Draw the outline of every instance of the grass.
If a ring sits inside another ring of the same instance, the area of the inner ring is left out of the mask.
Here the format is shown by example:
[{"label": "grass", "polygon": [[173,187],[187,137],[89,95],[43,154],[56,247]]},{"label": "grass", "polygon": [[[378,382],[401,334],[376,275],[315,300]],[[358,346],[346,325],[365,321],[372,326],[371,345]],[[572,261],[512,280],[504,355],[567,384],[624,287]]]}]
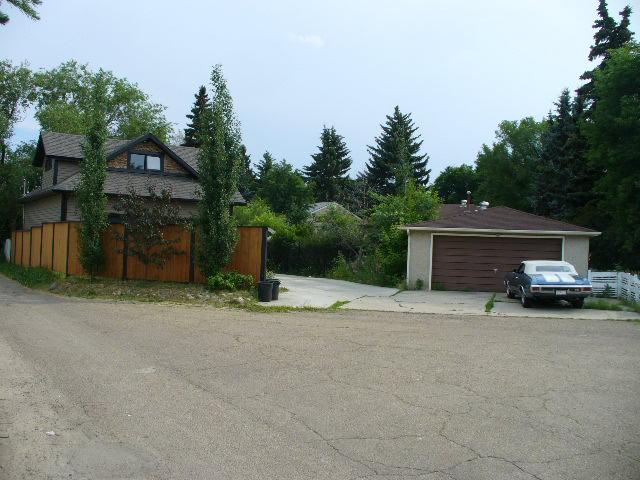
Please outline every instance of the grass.
[{"label": "grass", "polygon": [[585,299],[584,308],[589,309],[593,309],[615,311],[631,311],[636,313],[640,313],[640,303],[625,299],[601,298],[593,297]]},{"label": "grass", "polygon": [[17,281],[23,285],[30,288],[47,287],[62,278],[60,274],[41,267],[27,268],[12,264],[5,261],[0,261],[0,272],[7,277]]},{"label": "grass", "polygon": [[489,300],[486,302],[485,307],[485,313],[490,313],[493,308],[494,308],[495,304],[496,297],[496,293],[493,293]]},{"label": "grass", "polygon": [[40,267],[24,267],[0,261],[0,273],[30,288],[45,290],[64,296],[103,300],[195,305],[205,305],[219,307],[239,308],[254,312],[268,313],[305,311],[319,312],[336,311],[349,301],[339,301],[326,308],[279,306],[268,306],[258,302],[254,290],[224,291],[209,291],[203,284],[124,280],[97,277],[93,282],[87,277],[66,276]]}]

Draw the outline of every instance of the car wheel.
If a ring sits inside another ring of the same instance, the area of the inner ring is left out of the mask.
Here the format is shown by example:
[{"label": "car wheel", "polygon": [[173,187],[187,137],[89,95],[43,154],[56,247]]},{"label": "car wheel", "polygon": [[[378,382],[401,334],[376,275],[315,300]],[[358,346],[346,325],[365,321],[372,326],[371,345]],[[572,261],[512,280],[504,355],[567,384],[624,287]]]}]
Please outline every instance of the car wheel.
[{"label": "car wheel", "polygon": [[532,305],[532,301],[530,298],[526,297],[525,293],[523,289],[521,289],[521,292],[520,297],[521,303],[524,308],[530,308]]},{"label": "car wheel", "polygon": [[584,299],[580,298],[581,299],[575,299],[571,301],[571,304],[573,308],[579,308],[577,309],[583,308],[584,304]]},{"label": "car wheel", "polygon": [[506,283],[506,295],[509,299],[513,299],[515,298],[515,294],[511,291],[509,284],[510,283]]}]

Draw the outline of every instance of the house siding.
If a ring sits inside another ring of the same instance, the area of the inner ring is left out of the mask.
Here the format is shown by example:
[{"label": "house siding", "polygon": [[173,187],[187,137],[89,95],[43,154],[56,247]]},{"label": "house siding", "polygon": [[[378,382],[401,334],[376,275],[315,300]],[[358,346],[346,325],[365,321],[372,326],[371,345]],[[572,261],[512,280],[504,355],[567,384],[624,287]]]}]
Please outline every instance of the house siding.
[{"label": "house siding", "polygon": [[59,183],[70,177],[74,175],[80,171],[80,167],[79,162],[75,161],[60,160],[56,160],[58,166],[57,169],[57,183]]},{"label": "house siding", "polygon": [[42,170],[42,188],[46,188],[52,186],[53,184],[55,168],[55,163],[56,161],[57,160],[53,159],[51,160],[52,164],[51,168],[48,170]]},{"label": "house siding", "polygon": [[61,194],[55,194],[23,204],[23,229],[30,229],[31,227],[38,226],[46,222],[55,222],[61,220]]},{"label": "house siding", "polygon": [[586,277],[588,274],[589,248],[589,237],[583,236],[565,236],[564,241],[564,249],[563,256],[564,260],[574,265],[579,275]]},{"label": "house siding", "polygon": [[416,281],[419,279],[423,281],[423,288],[430,290],[430,273],[431,251],[431,233],[423,231],[409,231],[408,242],[407,277],[407,281],[409,288],[415,288]]},{"label": "house siding", "polygon": [[[188,172],[180,165],[170,157],[163,152],[159,146],[152,142],[149,141],[140,143],[132,147],[131,150],[137,152],[142,152],[157,153],[163,155],[164,168],[164,172],[173,173],[188,174]],[[109,160],[107,166],[110,168],[124,169],[128,168],[128,153],[126,150],[113,158],[114,159]]]},{"label": "house siding", "polygon": [[[187,219],[192,218],[197,214],[197,202],[175,201],[175,203],[178,207],[180,216]],[[80,214],[75,195],[69,195],[67,199],[67,220],[72,221],[80,221]],[[114,214],[118,213],[115,207],[117,199],[112,197],[107,199],[107,214]]]}]

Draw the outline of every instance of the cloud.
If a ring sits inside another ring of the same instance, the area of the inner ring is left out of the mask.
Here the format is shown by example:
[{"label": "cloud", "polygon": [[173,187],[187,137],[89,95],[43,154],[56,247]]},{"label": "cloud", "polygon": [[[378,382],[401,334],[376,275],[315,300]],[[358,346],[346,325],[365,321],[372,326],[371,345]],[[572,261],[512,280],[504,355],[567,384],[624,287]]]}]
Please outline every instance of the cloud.
[{"label": "cloud", "polygon": [[320,48],[325,45],[325,41],[321,36],[313,34],[301,34],[289,33],[289,39],[291,42],[310,46],[316,48]]}]

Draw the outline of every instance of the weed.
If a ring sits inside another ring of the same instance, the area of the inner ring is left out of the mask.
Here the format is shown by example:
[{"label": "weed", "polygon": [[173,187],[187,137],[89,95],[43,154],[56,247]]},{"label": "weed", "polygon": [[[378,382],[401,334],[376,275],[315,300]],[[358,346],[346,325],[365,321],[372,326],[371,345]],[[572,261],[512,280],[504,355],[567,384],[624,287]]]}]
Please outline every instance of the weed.
[{"label": "weed", "polygon": [[25,267],[2,261],[0,263],[0,272],[9,278],[17,281],[23,285],[30,288],[48,286],[64,277],[60,274],[41,267]]},{"label": "weed", "polygon": [[485,307],[485,313],[490,313],[493,308],[494,308],[496,296],[496,293],[493,293],[489,300],[486,302]]}]

